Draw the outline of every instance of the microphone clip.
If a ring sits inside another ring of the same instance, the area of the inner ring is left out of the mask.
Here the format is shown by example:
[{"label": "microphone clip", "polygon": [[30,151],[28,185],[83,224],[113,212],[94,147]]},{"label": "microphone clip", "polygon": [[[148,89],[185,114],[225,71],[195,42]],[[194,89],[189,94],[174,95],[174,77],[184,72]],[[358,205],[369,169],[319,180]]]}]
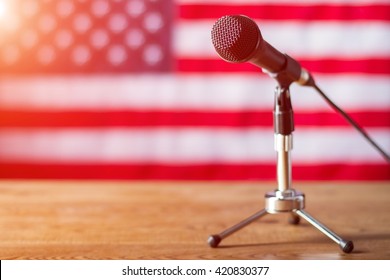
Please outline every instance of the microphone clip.
[{"label": "microphone clip", "polygon": [[288,87],[295,82],[301,85],[306,86],[314,86],[315,84],[314,80],[312,76],[306,69],[302,68],[298,62],[286,54],[284,54],[285,58],[286,58],[285,63],[280,71],[276,72],[272,72],[268,71],[264,68],[262,68],[262,72],[268,74],[272,78],[276,80],[281,87]]}]

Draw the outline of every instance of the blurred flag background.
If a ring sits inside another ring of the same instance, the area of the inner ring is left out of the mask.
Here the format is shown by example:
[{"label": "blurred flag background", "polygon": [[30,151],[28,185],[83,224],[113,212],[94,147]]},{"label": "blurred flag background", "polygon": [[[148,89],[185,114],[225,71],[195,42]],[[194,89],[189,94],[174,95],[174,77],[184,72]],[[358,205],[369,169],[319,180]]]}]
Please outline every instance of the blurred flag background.
[{"label": "blurred flag background", "polygon": [[[319,85],[335,103],[348,112],[389,154],[390,150],[390,0],[257,0],[93,0],[0,0],[0,178],[17,178],[216,180],[274,180],[276,176],[276,153],[273,146],[272,115],[275,81],[250,64],[230,64],[218,58],[211,43],[210,32],[213,24],[219,17],[229,14],[244,14],[256,20],[265,39],[275,47],[295,58],[313,73]],[[373,148],[339,115],[333,112],[314,90],[293,85],[291,89],[295,117],[294,148],[292,152],[293,178],[299,180],[390,180],[390,167],[378,152]]]}]

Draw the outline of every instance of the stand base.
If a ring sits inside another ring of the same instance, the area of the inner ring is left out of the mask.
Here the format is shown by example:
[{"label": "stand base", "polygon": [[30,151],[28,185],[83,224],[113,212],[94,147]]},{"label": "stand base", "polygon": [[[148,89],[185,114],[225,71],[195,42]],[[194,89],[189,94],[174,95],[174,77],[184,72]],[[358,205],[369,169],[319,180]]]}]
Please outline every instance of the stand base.
[{"label": "stand base", "polygon": [[352,241],[347,241],[343,239],[317,220],[315,219],[303,210],[305,205],[305,197],[303,193],[290,189],[284,192],[278,191],[272,192],[265,194],[265,208],[257,212],[248,218],[216,235],[211,235],[208,239],[208,243],[211,248],[217,248],[221,241],[244,227],[268,214],[273,214],[291,212],[289,223],[294,224],[299,224],[301,217],[308,222],[332,240],[339,245],[339,246],[344,253],[349,253],[353,251],[354,246]]}]

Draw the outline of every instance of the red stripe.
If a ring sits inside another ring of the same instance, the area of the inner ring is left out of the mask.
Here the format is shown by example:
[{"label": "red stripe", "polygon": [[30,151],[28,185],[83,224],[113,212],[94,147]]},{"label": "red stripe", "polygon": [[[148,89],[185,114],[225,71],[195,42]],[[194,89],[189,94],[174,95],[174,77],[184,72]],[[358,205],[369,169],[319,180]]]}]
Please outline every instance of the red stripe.
[{"label": "red stripe", "polygon": [[[351,60],[331,58],[317,60],[305,59],[298,59],[303,67],[304,67],[313,73],[331,74],[350,73],[357,73],[379,75],[377,74],[390,75],[390,58],[371,58]],[[261,72],[261,69],[249,63],[229,63],[220,59],[200,59],[180,58],[177,62],[177,70],[180,72],[228,72]]]},{"label": "red stripe", "polygon": [[[237,128],[262,126],[271,127],[273,124],[273,119],[272,108],[268,111],[255,111],[251,110],[241,111],[144,111],[79,111],[55,112],[33,111],[0,111],[0,127],[47,128],[70,127],[164,127],[239,127]],[[332,112],[301,112],[297,111],[294,116],[296,126],[318,126],[347,127],[350,125],[339,115]],[[350,113],[351,117],[364,127],[381,127],[390,128],[390,106],[389,110],[379,111],[362,111]]]},{"label": "red stripe", "polygon": [[[116,165],[118,164],[104,165],[89,164],[81,165],[39,164],[20,163],[0,163],[0,178],[15,179],[27,178],[32,179],[105,179],[160,180],[275,180],[276,174],[274,164],[215,164],[193,165],[156,165],[152,164],[142,165]],[[331,180],[364,180],[390,180],[390,166],[385,164],[366,164],[362,163],[353,165],[339,164],[311,165],[309,166],[297,165],[293,166],[293,176],[295,180]]]},{"label": "red stripe", "polygon": [[[299,113],[295,113],[294,117],[296,125],[307,126],[334,126],[343,127],[345,126],[350,127],[350,125],[340,114],[331,112],[302,113],[297,112]],[[388,111],[366,111],[352,112],[348,113],[357,123],[364,127],[381,127],[390,128],[390,107]]]},{"label": "red stripe", "polygon": [[271,20],[302,20],[306,21],[331,20],[341,20],[345,21],[358,20],[373,20],[390,21],[390,5],[385,4],[369,5],[326,5],[289,5],[285,4],[281,5],[266,4],[252,5],[201,4],[184,4],[179,7],[179,17],[183,19],[216,19],[224,15],[239,14],[244,14],[254,19]]}]

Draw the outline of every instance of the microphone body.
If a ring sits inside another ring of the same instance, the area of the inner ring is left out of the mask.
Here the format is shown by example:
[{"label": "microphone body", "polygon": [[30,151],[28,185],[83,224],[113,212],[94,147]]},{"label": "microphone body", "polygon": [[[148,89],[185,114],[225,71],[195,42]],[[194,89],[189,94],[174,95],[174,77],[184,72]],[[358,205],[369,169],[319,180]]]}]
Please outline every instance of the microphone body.
[{"label": "microphone body", "polygon": [[279,83],[288,85],[294,82],[304,85],[314,85],[314,81],[309,72],[302,68],[298,62],[289,56],[280,52],[263,39],[260,31],[256,23],[251,19],[242,15],[232,15],[228,16],[224,16],[217,20],[212,29],[211,35],[213,44],[216,51],[223,60],[232,63],[236,63],[249,62],[261,68],[272,77],[276,79]]}]

